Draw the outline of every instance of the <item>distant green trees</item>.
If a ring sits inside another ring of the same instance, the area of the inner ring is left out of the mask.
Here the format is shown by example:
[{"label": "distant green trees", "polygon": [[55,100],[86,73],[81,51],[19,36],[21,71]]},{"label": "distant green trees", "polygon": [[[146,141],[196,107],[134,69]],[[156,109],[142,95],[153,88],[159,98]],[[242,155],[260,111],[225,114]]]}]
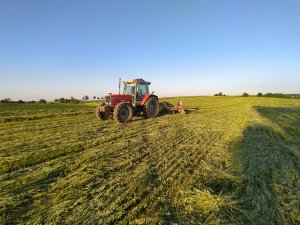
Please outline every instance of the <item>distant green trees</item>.
[{"label": "distant green trees", "polygon": [[[295,95],[291,95],[280,93],[270,93],[264,94],[260,92],[255,96],[260,97],[264,97],[279,98],[297,98],[297,94],[295,97]],[[245,91],[242,95],[242,97],[246,97],[251,96],[246,92]]]},{"label": "distant green trees", "polygon": [[66,103],[67,101],[68,100],[64,98],[60,98],[58,99],[54,99],[54,102],[61,103]]},{"label": "distant green trees", "polygon": [[[7,98],[0,100],[0,103],[11,103],[26,104],[24,103],[29,104],[34,104],[36,103],[45,104],[48,102],[44,99],[40,99],[39,101],[30,100],[32,101],[24,101],[20,99],[21,100],[15,101],[11,100],[11,98]],[[54,99],[54,102],[59,103],[79,103],[82,101],[73,97],[69,98],[71,99],[64,98]]]},{"label": "distant green trees", "polygon": [[54,102],[59,103],[79,103],[82,101],[73,97],[70,97],[70,99],[64,98],[54,99]]},{"label": "distant green trees", "polygon": [[73,97],[71,97],[70,100],[71,103],[80,103],[80,100]]},{"label": "distant green trees", "polygon": [[89,100],[89,96],[86,95],[81,99],[86,101]]},{"label": "distant green trees", "polygon": [[221,92],[214,94],[214,96],[227,96]]},{"label": "distant green trees", "polygon": [[[70,99],[66,98],[62,98],[54,99],[54,102],[61,103],[80,103],[81,101],[85,101],[89,100],[89,96],[88,95],[84,95],[86,96],[83,96],[81,100],[79,99],[73,98],[75,97],[70,97]],[[94,96],[91,98],[95,100],[97,99],[100,100],[100,97]]]},{"label": "distant green trees", "polygon": [[12,100],[9,98],[4,98],[6,99],[2,99],[0,102],[3,103],[12,103]]},{"label": "distant green trees", "polygon": [[35,103],[35,101],[26,101],[26,102],[20,99],[21,100],[15,101],[14,101],[9,98],[5,98],[5,99],[0,100],[0,103],[10,103],[25,104],[25,103],[30,104]]},{"label": "distant green trees", "polygon": [[260,97],[264,97],[279,98],[291,98],[294,96],[286,95],[288,94],[278,93],[268,93],[263,95],[262,93],[258,93],[257,96]]},{"label": "distant green trees", "polygon": [[264,95],[264,97],[268,97],[279,98],[289,98],[291,97],[287,95],[282,93],[268,93]]}]

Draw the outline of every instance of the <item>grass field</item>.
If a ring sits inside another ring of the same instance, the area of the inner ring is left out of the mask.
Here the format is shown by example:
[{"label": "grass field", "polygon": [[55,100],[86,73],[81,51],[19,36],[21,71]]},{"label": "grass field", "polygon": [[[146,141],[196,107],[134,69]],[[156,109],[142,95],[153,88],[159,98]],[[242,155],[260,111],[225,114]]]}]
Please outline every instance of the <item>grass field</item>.
[{"label": "grass field", "polygon": [[[198,111],[184,116],[178,115],[163,115],[154,119],[135,118],[130,124],[117,124],[112,121],[98,121],[94,113],[96,104],[60,104],[32,105],[0,104],[0,192],[0,223],[16,223],[39,224],[51,223],[70,224],[125,224],[129,222],[133,224],[300,224],[300,100],[250,97],[186,97],[180,98],[188,107],[199,107]],[[169,98],[162,100],[176,103],[179,99]]]}]

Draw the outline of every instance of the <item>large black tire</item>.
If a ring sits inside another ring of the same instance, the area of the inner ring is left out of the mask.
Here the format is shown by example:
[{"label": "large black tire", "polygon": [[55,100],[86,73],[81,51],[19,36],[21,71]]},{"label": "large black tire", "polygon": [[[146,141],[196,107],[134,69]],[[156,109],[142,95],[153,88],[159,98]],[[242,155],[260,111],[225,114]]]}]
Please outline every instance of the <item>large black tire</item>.
[{"label": "large black tire", "polygon": [[97,118],[101,120],[105,120],[108,119],[108,115],[104,112],[101,112],[100,109],[101,105],[100,105],[98,106],[97,106],[96,110],[96,114]]},{"label": "large black tire", "polygon": [[113,116],[114,120],[120,123],[124,123],[129,122],[132,120],[133,114],[133,108],[131,103],[121,102],[117,104],[114,110]]},{"label": "large black tire", "polygon": [[160,110],[159,103],[157,99],[158,98],[152,97],[150,97],[146,102],[143,108],[143,110],[145,117],[150,118],[158,117],[156,116],[158,115]]}]

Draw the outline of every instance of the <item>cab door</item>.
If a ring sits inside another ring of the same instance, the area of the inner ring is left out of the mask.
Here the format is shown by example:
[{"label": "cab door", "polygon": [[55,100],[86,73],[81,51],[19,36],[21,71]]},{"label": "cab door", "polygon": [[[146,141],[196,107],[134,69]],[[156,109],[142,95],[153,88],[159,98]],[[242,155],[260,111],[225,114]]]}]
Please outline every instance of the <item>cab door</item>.
[{"label": "cab door", "polygon": [[137,93],[137,100],[140,101],[144,98],[145,95],[149,93],[148,84],[140,84],[139,86],[138,84]]}]

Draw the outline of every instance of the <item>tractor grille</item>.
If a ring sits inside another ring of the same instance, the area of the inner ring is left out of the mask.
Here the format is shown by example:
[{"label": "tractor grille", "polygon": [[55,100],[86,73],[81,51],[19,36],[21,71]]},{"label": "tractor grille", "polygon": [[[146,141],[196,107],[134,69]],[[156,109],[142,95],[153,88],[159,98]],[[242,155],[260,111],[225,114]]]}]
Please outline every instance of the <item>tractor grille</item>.
[{"label": "tractor grille", "polygon": [[111,96],[107,95],[109,96],[105,96],[105,102],[109,104],[111,103]]}]

